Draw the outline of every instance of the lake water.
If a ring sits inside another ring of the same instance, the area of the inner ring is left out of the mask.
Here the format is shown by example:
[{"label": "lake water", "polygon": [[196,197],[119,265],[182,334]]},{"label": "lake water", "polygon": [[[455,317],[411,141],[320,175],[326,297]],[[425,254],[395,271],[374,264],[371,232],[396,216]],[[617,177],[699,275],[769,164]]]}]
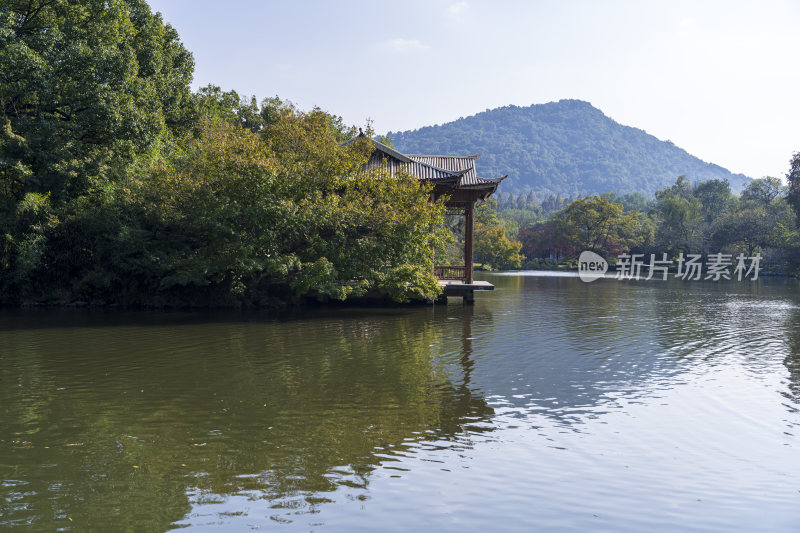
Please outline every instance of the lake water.
[{"label": "lake water", "polygon": [[278,319],[258,313],[110,312],[95,310],[0,310],[0,529],[139,531],[187,530],[366,531],[376,530],[502,531],[800,531],[800,286],[795,281],[685,282],[599,280],[587,285],[574,277],[484,274],[498,290],[476,295],[476,304],[387,309],[316,309]]}]

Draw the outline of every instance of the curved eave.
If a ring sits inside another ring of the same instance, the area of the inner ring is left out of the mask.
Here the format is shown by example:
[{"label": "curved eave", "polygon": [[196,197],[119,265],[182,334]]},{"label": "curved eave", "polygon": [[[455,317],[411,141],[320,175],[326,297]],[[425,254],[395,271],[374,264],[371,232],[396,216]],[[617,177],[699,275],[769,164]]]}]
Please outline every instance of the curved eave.
[{"label": "curved eave", "polygon": [[496,188],[504,179],[508,177],[507,175],[501,177],[495,178],[478,178],[479,182],[470,184],[461,185],[459,188],[465,189],[469,189]]},{"label": "curved eave", "polygon": [[499,184],[509,176],[505,175],[497,178],[479,178],[481,183],[467,185],[458,187],[459,189],[463,189],[477,191],[483,192],[479,196],[480,199],[484,200],[496,192]]}]

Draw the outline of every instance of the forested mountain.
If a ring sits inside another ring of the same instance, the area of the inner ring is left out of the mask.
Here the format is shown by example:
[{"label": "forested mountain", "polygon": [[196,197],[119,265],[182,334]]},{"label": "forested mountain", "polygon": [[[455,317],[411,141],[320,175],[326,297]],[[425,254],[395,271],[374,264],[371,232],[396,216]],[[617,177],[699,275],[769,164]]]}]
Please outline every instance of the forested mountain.
[{"label": "forested mountain", "polygon": [[487,111],[441,125],[425,127],[412,131],[388,133],[396,148],[404,153],[451,154],[481,154],[478,164],[480,174],[486,177],[510,175],[503,185],[504,192],[533,191],[540,199],[552,194],[572,197],[609,192],[621,194],[636,192],[651,196],[658,190],[673,183],[678,175],[686,175],[692,183],[713,179],[728,179],[733,191],[738,192],[749,182],[749,178],[741,174],[733,174],[720,166],[702,161],[668,141],[662,141],[640,129],[621,125],[587,102],[578,100],[562,100],[528,107],[508,106]]}]

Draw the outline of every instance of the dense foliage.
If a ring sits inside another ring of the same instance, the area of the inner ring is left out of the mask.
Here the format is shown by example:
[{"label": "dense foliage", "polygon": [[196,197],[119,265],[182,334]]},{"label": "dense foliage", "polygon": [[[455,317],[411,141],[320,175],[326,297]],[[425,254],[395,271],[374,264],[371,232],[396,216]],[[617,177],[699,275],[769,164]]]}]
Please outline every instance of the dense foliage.
[{"label": "dense foliage", "polygon": [[480,203],[477,208],[474,226],[474,250],[476,260],[485,267],[504,270],[509,269],[520,268],[522,263],[521,242],[507,238],[507,233],[513,233],[517,226],[513,221],[501,220],[495,210],[497,206],[496,201],[490,198],[487,202]]},{"label": "dense foliage", "polygon": [[52,202],[61,203],[86,193],[124,175],[138,161],[156,150],[167,134],[186,125],[191,110],[189,85],[193,69],[193,56],[181,45],[176,31],[152,13],[144,0],[75,1],[5,0],[0,8],[0,70],[3,74],[0,90],[3,132],[0,145],[3,191],[6,200],[20,200],[28,191],[49,194]]},{"label": "dense foliage", "polygon": [[788,196],[788,201],[798,215],[800,215],[800,152],[798,152],[793,154],[790,163],[790,169],[786,176],[789,185]]},{"label": "dense foliage", "polygon": [[404,153],[480,154],[480,172],[487,177],[510,175],[503,183],[504,192],[523,193],[534,192],[541,201],[550,195],[575,198],[581,196],[615,192],[619,194],[639,192],[649,197],[672,182],[677,175],[686,175],[692,183],[713,179],[728,180],[735,192],[742,190],[749,180],[745,176],[732,174],[724,168],[702,161],[667,141],[661,141],[642,130],[620,125],[586,102],[575,100],[562,101],[526,107],[509,106],[490,110],[445,124],[409,131],[388,133],[397,148]]},{"label": "dense foliage", "polygon": [[160,260],[144,270],[150,278],[149,285],[171,301],[209,294],[206,299],[191,303],[270,304],[270,299],[312,295],[341,299],[377,288],[397,301],[435,296],[438,287],[432,274],[433,252],[441,235],[433,229],[440,225],[443,207],[429,203],[429,192],[410,176],[391,176],[360,171],[372,145],[365,141],[361,146],[341,147],[329,125],[331,117],[318,109],[304,114],[290,108],[281,111],[275,121],[258,134],[222,121],[203,121],[200,136],[190,144],[183,155],[163,163],[138,180],[132,180],[128,206],[137,213],[139,230],[146,230],[150,257],[155,253]]},{"label": "dense foliage", "polygon": [[337,117],[316,109],[304,113],[276,97],[260,102],[211,85],[194,94],[189,90],[194,61],[173,30],[141,0],[25,0],[0,3],[0,106],[0,266],[0,303],[80,301],[129,305],[277,305],[307,297],[342,299],[374,290],[398,301],[435,297],[439,289],[432,270],[434,253],[446,241],[442,228],[443,206],[429,202],[430,192],[414,178],[362,171],[372,146],[367,140],[341,145],[356,132]]},{"label": "dense foliage", "polygon": [[[546,268],[573,259],[583,250],[594,251],[611,260],[623,253],[662,254],[673,257],[683,254],[743,253],[749,256],[759,252],[763,257],[765,270],[775,273],[797,273],[800,262],[800,237],[797,230],[797,217],[790,205],[788,188],[777,178],[769,177],[753,180],[740,195],[733,195],[727,181],[713,180],[694,185],[684,176],[680,176],[673,184],[658,191],[651,202],[631,194],[623,197],[607,194],[580,198],[568,204],[563,210],[552,213],[549,218],[521,228],[515,236],[521,241],[527,268]],[[503,219],[505,211],[498,213]]]},{"label": "dense foliage", "polygon": [[[194,61],[173,30],[141,0],[3,0],[0,4],[0,288],[0,303],[95,303],[155,306],[275,306],[310,298],[343,299],[373,291],[398,301],[435,298],[439,290],[432,264],[463,261],[463,219],[446,219],[444,205],[430,202],[430,191],[410,176],[363,171],[372,146],[366,138],[345,144],[358,130],[319,108],[304,113],[277,96],[260,101],[211,85],[194,93],[189,89]],[[795,209],[800,211],[800,157],[795,153],[788,176],[789,188],[773,177],[751,181],[695,159],[671,144],[615,123],[585,102],[565,101],[527,108],[506,107],[441,126],[393,135],[394,145],[406,152],[466,153],[481,150],[484,175],[511,173],[502,193],[477,207],[474,232],[476,261],[488,268],[540,267],[569,258],[586,248],[610,257],[624,251],[678,253],[730,251],[761,252],[775,271],[796,271],[800,246]]]}]

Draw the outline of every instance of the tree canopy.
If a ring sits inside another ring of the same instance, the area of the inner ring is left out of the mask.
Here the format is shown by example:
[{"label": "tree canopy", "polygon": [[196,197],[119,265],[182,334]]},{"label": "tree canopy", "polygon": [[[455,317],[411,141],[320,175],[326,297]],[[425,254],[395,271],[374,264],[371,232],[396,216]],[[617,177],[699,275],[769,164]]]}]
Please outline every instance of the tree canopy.
[{"label": "tree canopy", "polygon": [[0,147],[5,198],[18,201],[28,192],[49,193],[52,202],[64,202],[122,176],[135,161],[155,149],[168,133],[179,131],[187,125],[193,58],[180,42],[177,32],[150,9],[144,0],[95,0],[79,2],[36,0],[9,0],[0,10],[0,69],[4,74],[0,87],[0,104],[2,108],[3,137]]},{"label": "tree canopy", "polygon": [[[474,251],[478,262],[495,269],[503,270],[521,268],[522,256],[520,252],[522,244],[518,241],[509,239],[507,235],[509,225],[517,229],[516,224],[511,224],[506,220],[504,225],[503,220],[499,219],[496,213],[497,201],[490,199],[477,205],[474,228]],[[513,229],[510,233],[516,233]]]},{"label": "tree canopy", "polygon": [[86,301],[130,305],[278,305],[308,297],[341,299],[375,290],[397,301],[435,297],[440,289],[433,275],[433,256],[445,244],[442,204],[429,202],[431,192],[407,175],[390,176],[363,170],[371,144],[340,145],[358,131],[336,116],[315,108],[306,112],[277,97],[259,100],[211,85],[191,93],[193,60],[174,30],[142,0],[12,0],[0,6],[0,105],[0,250],[2,303]]},{"label": "tree canopy", "polygon": [[593,196],[576,200],[567,206],[561,214],[556,223],[559,230],[565,239],[574,247],[578,249],[605,253],[607,255],[613,255],[629,249],[634,246],[643,244],[645,239],[637,217],[631,213],[626,214],[621,204],[612,203],[608,196]]}]

